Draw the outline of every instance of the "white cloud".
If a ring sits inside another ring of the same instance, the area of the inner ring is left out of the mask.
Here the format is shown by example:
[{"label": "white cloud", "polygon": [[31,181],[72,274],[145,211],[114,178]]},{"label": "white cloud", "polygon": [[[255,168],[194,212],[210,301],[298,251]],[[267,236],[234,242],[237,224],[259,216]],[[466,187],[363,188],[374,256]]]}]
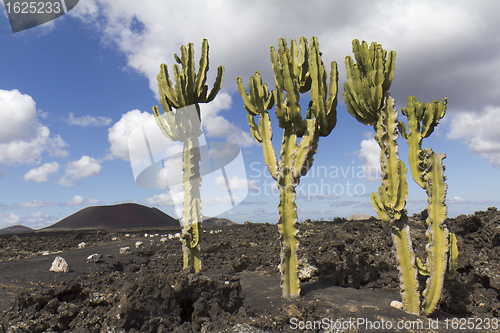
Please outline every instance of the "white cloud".
[{"label": "white cloud", "polygon": [[5,227],[13,225],[19,224],[20,220],[21,220],[20,217],[12,213],[8,213],[4,214],[0,214],[0,227]]},{"label": "white cloud", "polygon": [[380,179],[380,154],[381,150],[378,144],[374,138],[366,139],[361,142],[361,148],[359,154],[359,159],[363,162],[363,166],[362,166],[364,174],[367,176],[367,180],[373,181]]},{"label": "white cloud", "polygon": [[29,171],[24,175],[24,180],[27,181],[33,181],[37,183],[47,182],[48,180],[48,175],[49,175],[58,171],[59,169],[59,164],[56,162],[49,162],[51,163],[46,163],[41,166],[37,168],[32,169]]},{"label": "white cloud", "polygon": [[227,110],[231,108],[232,100],[231,96],[225,92],[220,92],[212,102],[205,104],[201,104],[200,107],[202,118],[202,124],[204,132],[207,137],[218,137],[227,138],[228,141],[235,143],[243,147],[248,147],[256,145],[256,142],[251,135],[235,125],[219,114],[223,110]]},{"label": "white cloud", "polygon": [[500,167],[500,107],[487,107],[482,114],[476,114],[471,112],[459,114],[452,118],[450,127],[451,129],[447,136],[448,139],[463,139],[470,150],[479,155],[488,159],[491,165],[495,167]]},{"label": "white cloud", "polygon": [[79,195],[75,195],[74,197],[68,200],[64,203],[61,205],[66,206],[75,206],[84,204],[84,199],[83,197]]},{"label": "white cloud", "polygon": [[464,203],[468,200],[466,200],[457,196],[454,197],[447,200],[448,205],[449,204],[459,204]]},{"label": "white cloud", "polygon": [[54,205],[55,204],[51,201],[43,200],[32,200],[34,201],[26,202],[20,202],[15,205],[15,207],[20,208],[34,208],[50,206]]},{"label": "white cloud", "polygon": [[[143,123],[149,120],[153,119],[153,115],[147,112],[142,112],[139,110],[132,110],[122,115],[121,119],[110,128],[108,130],[108,140],[110,144],[110,151],[109,158],[119,158],[129,162],[129,136],[131,132]],[[142,146],[135,148],[135,150],[142,150]],[[134,149],[134,145],[130,148]],[[159,129],[156,130],[160,133]]]},{"label": "white cloud", "polygon": [[[235,190],[246,189],[254,189],[256,190],[260,188],[257,182],[253,180],[243,179],[240,178],[235,175],[234,174],[230,180],[228,180],[230,189],[233,191]],[[215,185],[216,185],[221,189],[225,191],[227,189],[226,185],[226,181],[223,176],[219,176],[215,178]]]},{"label": "white cloud", "polygon": [[29,96],[25,94],[21,94],[18,90],[0,90],[0,163],[11,164],[40,163],[42,152],[47,152],[52,156],[67,156],[68,152],[62,149],[66,144],[59,135],[51,136],[49,128],[39,123],[34,100]]},{"label": "white cloud", "polygon": [[79,160],[67,163],[65,167],[65,174],[61,178],[57,180],[57,184],[64,186],[74,186],[72,180],[76,180],[93,176],[100,174],[102,168],[98,160],[95,159],[88,156],[82,156]]},{"label": "white cloud", "polygon": [[145,203],[146,205],[153,206],[175,206],[175,203],[172,197],[172,196],[166,194],[166,193],[162,193],[160,194],[152,196],[154,197],[146,198]]},{"label": "white cloud", "polygon": [[82,117],[74,117],[74,115],[71,111],[67,120],[68,124],[75,125],[84,127],[89,126],[105,126],[111,123],[112,119],[107,117],[95,117],[87,115]]},{"label": "white cloud", "polygon": [[87,204],[92,205],[102,204],[100,203],[102,202],[98,199],[89,199],[87,202]]}]

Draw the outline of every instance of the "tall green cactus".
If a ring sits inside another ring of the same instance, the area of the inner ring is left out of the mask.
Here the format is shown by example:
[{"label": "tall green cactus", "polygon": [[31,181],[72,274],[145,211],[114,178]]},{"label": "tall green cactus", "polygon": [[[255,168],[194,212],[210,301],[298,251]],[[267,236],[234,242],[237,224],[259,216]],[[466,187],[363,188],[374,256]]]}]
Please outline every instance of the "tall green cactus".
[{"label": "tall green cactus", "polygon": [[[457,254],[456,237],[443,226],[446,213],[445,197],[446,193],[446,186],[442,161],[445,155],[438,155],[430,150],[423,151],[421,147],[422,138],[427,137],[432,133],[439,120],[444,116],[446,101],[430,103],[426,107],[411,96],[408,101],[408,109],[403,108],[402,112],[408,117],[410,133],[407,133],[405,124],[397,120],[397,112],[394,108],[394,101],[388,92],[394,76],[395,60],[395,52],[391,51],[387,59],[387,52],[378,44],[372,43],[369,48],[366,42],[360,44],[358,40],[353,40],[353,50],[357,64],[347,55],[346,62],[348,81],[344,85],[344,98],[349,112],[359,121],[367,125],[374,125],[376,133],[375,138],[381,148],[382,184],[379,188],[379,193],[372,193],[372,203],[381,219],[390,223],[392,236],[396,250],[404,309],[410,313],[419,315],[421,312],[428,315],[435,309],[441,293],[444,275],[453,276],[456,266]],[[428,229],[426,234],[429,242],[427,246],[428,263],[424,265],[414,254],[409,233],[408,220],[404,207],[407,195],[406,168],[399,158],[397,140],[400,131],[409,144],[409,161],[413,177],[417,183],[427,191],[429,217],[427,221]],[[421,302],[417,273],[429,276]]]},{"label": "tall green cactus", "polygon": [[[328,86],[326,69],[322,61],[317,38],[312,36],[309,49],[305,38],[301,36],[298,48],[295,40],[291,40],[290,49],[287,45],[285,39],[279,39],[278,53],[272,45],[271,50],[271,60],[276,83],[275,91],[268,92],[267,83],[263,83],[258,71],[248,80],[249,95],[240,77],[237,78],[238,90],[243,99],[251,132],[256,141],[263,144],[264,159],[271,175],[277,182],[280,190],[279,217],[278,223],[280,232],[281,248],[281,283],[284,298],[296,298],[300,296],[300,288],[297,273],[297,260],[296,251],[298,243],[297,208],[295,203],[296,191],[301,176],[305,175],[312,165],[320,136],[327,136],[336,125],[336,113],[338,82],[338,73],[336,61],[331,63],[330,80]],[[268,111],[272,109],[276,103],[275,112],[283,132],[283,136],[279,163],[272,142],[272,130],[270,117]],[[304,119],[301,114],[301,108],[299,103],[300,93],[310,92],[311,100]],[[259,124],[255,122],[254,116],[259,116]],[[298,145],[297,138],[302,138]]]},{"label": "tall green cactus", "polygon": [[[200,127],[201,121],[200,109],[198,103],[208,103],[215,98],[222,85],[224,70],[223,66],[218,66],[216,79],[213,87],[208,95],[208,85],[206,85],[206,75],[209,69],[208,52],[209,48],[207,39],[203,39],[197,74],[195,68],[193,43],[189,43],[187,47],[181,45],[181,58],[176,53],[174,56],[177,63],[181,64],[182,70],[177,64],[173,65],[175,82],[175,87],[169,77],[167,64],[161,64],[159,73],[157,77],[161,104],[164,112],[164,119],[160,114],[159,108],[154,105],[153,110],[155,119],[163,134],[171,140],[183,142],[183,152],[182,156],[184,196],[182,221],[183,227],[182,239],[184,262],[184,268],[191,266],[197,271],[201,270],[200,251],[199,243],[200,239],[202,217],[200,191],[201,182],[200,167],[199,136],[202,132]],[[197,113],[182,112],[181,109],[191,105],[195,107]],[[179,109],[174,112],[172,108]]]},{"label": "tall green cactus", "polygon": [[426,315],[431,313],[437,306],[445,277],[454,277],[456,268],[458,252],[456,242],[456,236],[445,227],[444,222],[447,217],[447,211],[445,200],[447,187],[444,174],[445,167],[443,161],[445,154],[437,154],[431,149],[421,149],[422,139],[429,136],[445,113],[446,109],[447,99],[442,102],[436,101],[426,104],[418,102],[414,96],[409,96],[408,101],[408,108],[403,107],[402,112],[408,119],[408,132],[405,125],[401,120],[399,127],[403,137],[407,140],[409,147],[409,160],[414,181],[425,190],[428,196],[428,217],[426,221],[428,243],[426,247],[427,263],[423,264],[419,258],[416,259],[416,264],[421,274],[428,276],[426,283],[426,288],[423,293],[423,299],[422,310]]},{"label": "tall green cactus", "polygon": [[382,48],[380,44],[372,43],[369,48],[366,42],[360,44],[358,40],[352,40],[353,50],[357,62],[355,65],[350,56],[346,56],[347,81],[344,85],[344,97],[349,113],[359,121],[367,125],[373,125],[376,132],[375,138],[381,149],[381,169],[382,183],[377,193],[372,193],[371,197],[372,203],[380,218],[391,225],[391,233],[396,252],[401,284],[401,292],[405,311],[419,315],[420,301],[418,290],[417,270],[414,263],[415,259],[410,237],[408,223],[405,207],[407,194],[406,169],[403,162],[399,159],[398,146],[396,141],[399,135],[398,130],[398,112],[394,108],[394,101],[388,92],[394,76],[395,60],[395,52],[391,51],[387,59],[387,51]]}]

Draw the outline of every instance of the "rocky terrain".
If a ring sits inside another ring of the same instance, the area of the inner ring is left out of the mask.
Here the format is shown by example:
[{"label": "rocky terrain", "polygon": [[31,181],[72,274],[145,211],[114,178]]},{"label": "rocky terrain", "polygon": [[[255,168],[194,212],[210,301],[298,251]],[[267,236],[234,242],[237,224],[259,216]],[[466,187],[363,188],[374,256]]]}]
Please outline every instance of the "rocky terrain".
[{"label": "rocky terrain", "polygon": [[[397,270],[388,226],[378,220],[347,221],[343,219],[320,222],[305,222],[300,225],[300,245],[299,254],[302,282],[302,298],[298,302],[281,299],[278,268],[280,252],[277,225],[271,224],[247,223],[240,225],[205,228],[202,240],[202,272],[197,274],[190,270],[182,270],[182,256],[180,242],[174,236],[178,229],[38,232],[0,235],[0,332],[276,332],[383,332],[382,328],[352,325],[353,321],[361,319],[395,324],[405,321],[407,332],[500,332],[500,300],[500,212],[492,207],[468,216],[462,215],[447,221],[448,228],[457,235],[459,252],[457,277],[446,281],[439,308],[431,318],[412,316],[389,306],[391,300],[400,300]],[[425,216],[416,213],[411,219],[411,234],[416,254],[425,259]],[[66,273],[48,272],[56,256],[61,256],[69,263],[70,271]],[[100,255],[98,260],[86,260],[89,256],[96,253]],[[119,253],[122,247],[129,247],[130,251]],[[409,325],[421,322],[423,327]],[[84,241],[85,247],[77,248]]]}]

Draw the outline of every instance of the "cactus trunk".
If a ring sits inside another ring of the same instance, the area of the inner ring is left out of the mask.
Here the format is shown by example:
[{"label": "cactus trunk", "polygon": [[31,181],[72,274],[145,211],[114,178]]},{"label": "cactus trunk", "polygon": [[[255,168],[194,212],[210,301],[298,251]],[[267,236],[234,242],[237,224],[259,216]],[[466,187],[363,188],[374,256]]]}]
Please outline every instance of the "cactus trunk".
[{"label": "cactus trunk", "polygon": [[183,143],[183,153],[182,157],[183,169],[183,185],[184,191],[183,212],[182,223],[183,227],[182,242],[184,257],[184,268],[190,267],[194,267],[196,272],[201,270],[200,251],[199,244],[202,218],[200,193],[201,179],[199,163],[200,159],[199,144],[198,137],[186,139]]},{"label": "cactus trunk", "polygon": [[391,235],[396,252],[399,273],[400,285],[400,290],[405,311],[412,314],[419,315],[420,313],[420,296],[418,290],[419,286],[417,276],[417,270],[414,264],[415,260],[415,255],[412,246],[409,227],[407,223],[407,217],[405,213],[397,221],[391,221]]}]

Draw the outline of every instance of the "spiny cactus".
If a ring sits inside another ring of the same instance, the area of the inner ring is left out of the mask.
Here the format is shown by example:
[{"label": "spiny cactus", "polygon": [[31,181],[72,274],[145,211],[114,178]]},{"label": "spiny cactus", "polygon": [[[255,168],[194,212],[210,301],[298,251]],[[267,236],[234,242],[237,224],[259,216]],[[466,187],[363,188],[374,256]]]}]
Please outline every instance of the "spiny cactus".
[{"label": "spiny cactus", "polygon": [[[338,79],[338,73],[336,61],[331,63],[329,86],[326,82],[328,76],[322,60],[317,37],[312,37],[309,50],[306,38],[300,37],[298,48],[296,41],[292,39],[289,49],[285,39],[279,39],[278,53],[272,45],[271,50],[271,60],[276,84],[275,91],[268,92],[267,84],[262,82],[259,71],[248,80],[249,95],[240,77],[237,78],[238,90],[244,102],[244,107],[248,113],[247,118],[252,135],[256,141],[263,144],[264,159],[271,176],[277,181],[280,192],[279,212],[280,216],[278,223],[280,232],[281,248],[281,269],[283,298],[296,298],[300,296],[300,288],[297,273],[297,260],[296,251],[298,243],[297,232],[297,208],[295,203],[296,191],[301,176],[305,175],[312,165],[320,136],[327,136],[336,125],[336,114]],[[279,163],[272,142],[272,130],[269,112],[276,103],[275,112],[283,132],[283,136]],[[311,96],[305,119],[301,116],[300,95],[309,91]],[[259,116],[259,124],[255,122],[254,116]],[[302,138],[298,145],[297,138]]]},{"label": "spiny cactus", "polygon": [[[206,83],[206,75],[209,69],[208,50],[208,42],[205,38],[202,43],[201,54],[197,74],[195,67],[193,43],[189,43],[187,47],[181,45],[181,58],[176,53],[174,56],[177,63],[181,64],[182,70],[177,64],[173,65],[175,82],[175,87],[170,79],[167,64],[161,64],[159,73],[157,77],[161,104],[164,112],[164,119],[160,114],[159,108],[154,105],[153,110],[155,119],[163,134],[171,140],[183,142],[183,152],[182,156],[184,197],[182,222],[183,226],[182,240],[184,257],[184,267],[193,266],[197,272],[201,269],[200,252],[199,244],[202,218],[200,192],[201,183],[199,142],[198,138],[201,133],[201,117],[198,103],[208,103],[215,98],[222,85],[224,70],[223,66],[218,66],[216,79],[213,87],[207,97],[208,87]],[[194,107],[196,112],[189,111]],[[173,112],[172,108],[178,109]]]},{"label": "spiny cactus", "polygon": [[[369,48],[366,42],[360,44],[358,40],[353,40],[353,49],[357,64],[347,55],[346,62],[348,81],[344,85],[344,98],[349,112],[359,121],[367,125],[374,125],[376,133],[375,138],[381,148],[381,164],[382,184],[379,188],[379,193],[372,193],[371,197],[373,206],[382,220],[390,223],[393,241],[396,249],[404,310],[418,316],[421,312],[428,315],[435,309],[440,296],[444,275],[452,276],[456,268],[457,253],[456,238],[443,225],[446,214],[445,196],[446,186],[442,161],[445,156],[436,154],[431,150],[422,151],[421,144],[422,138],[429,136],[440,119],[444,116],[446,101],[430,103],[426,106],[417,102],[413,96],[408,99],[408,108],[403,108],[402,112],[408,117],[410,132],[407,132],[405,124],[397,120],[398,112],[394,108],[394,101],[388,92],[394,75],[395,61],[395,52],[391,51],[387,59],[387,53],[380,44],[372,43]],[[424,265],[414,254],[409,233],[408,220],[404,207],[407,195],[406,168],[403,162],[399,160],[397,140],[400,131],[409,144],[409,161],[413,177],[417,183],[427,191],[429,206],[428,230],[426,234],[429,242],[427,246],[428,263]],[[423,302],[421,302],[417,273],[429,276],[426,288],[423,293]]]},{"label": "spiny cactus", "polygon": [[444,222],[447,217],[447,210],[445,202],[447,187],[444,174],[445,167],[443,161],[445,154],[437,154],[431,149],[421,149],[422,139],[429,136],[445,113],[446,109],[447,99],[442,102],[436,101],[426,104],[418,102],[414,96],[409,96],[408,101],[408,108],[403,107],[402,112],[408,119],[408,132],[405,124],[401,121],[399,125],[402,135],[407,140],[409,147],[409,160],[414,180],[425,190],[428,196],[428,217],[426,221],[428,243],[426,247],[427,263],[423,264],[419,258],[416,259],[416,264],[421,275],[428,276],[426,283],[426,288],[423,293],[422,311],[427,315],[433,312],[438,303],[445,277],[454,277],[457,263],[458,252],[456,242],[456,236],[445,227]]},{"label": "spiny cactus", "polygon": [[372,203],[378,214],[380,219],[390,224],[393,242],[396,250],[404,309],[410,313],[419,314],[420,301],[418,291],[417,269],[414,264],[415,258],[411,242],[406,211],[405,207],[408,187],[406,180],[407,169],[404,164],[399,158],[397,139],[399,135],[398,128],[398,113],[394,106],[394,101],[388,92],[394,77],[395,61],[395,52],[391,51],[387,58],[387,51],[382,48],[380,44],[372,43],[369,48],[366,42],[360,43],[355,39],[352,43],[354,56],[358,63],[354,64],[351,56],[347,56],[345,61],[348,81],[344,83],[344,97],[349,113],[355,117],[358,121],[366,125],[373,125],[376,132],[375,138],[381,149],[381,169],[382,183],[378,189],[378,193],[372,193],[371,197]]}]

